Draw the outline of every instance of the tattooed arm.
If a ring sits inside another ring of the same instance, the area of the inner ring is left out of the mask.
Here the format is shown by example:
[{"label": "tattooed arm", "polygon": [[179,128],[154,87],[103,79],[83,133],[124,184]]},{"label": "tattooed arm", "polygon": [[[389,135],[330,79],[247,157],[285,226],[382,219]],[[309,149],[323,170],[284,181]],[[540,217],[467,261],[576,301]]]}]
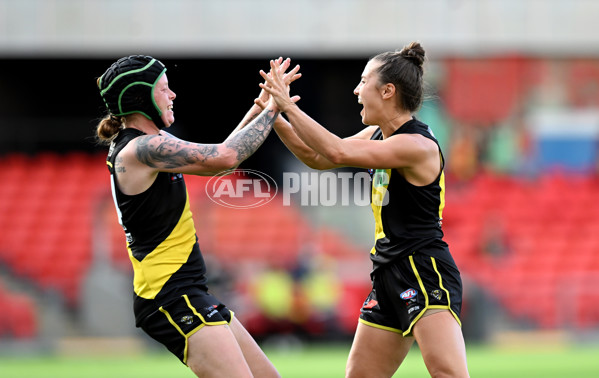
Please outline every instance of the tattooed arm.
[{"label": "tattooed arm", "polygon": [[[236,168],[242,162],[254,153],[262,144],[272,129],[279,112],[275,102],[271,99],[265,109],[260,111],[261,106],[253,106],[235,130],[222,144],[200,144],[186,141],[176,138],[163,130],[157,135],[144,135],[136,138],[119,152],[120,164],[117,173],[117,184],[124,193],[130,195],[141,193],[151,186],[159,172],[168,172],[201,175],[212,175]],[[292,79],[299,77],[298,66],[288,73]],[[283,64],[282,73],[289,66],[289,59]],[[296,96],[295,101],[300,98]]]},{"label": "tattooed arm", "polygon": [[224,143],[228,148],[233,150],[236,152],[237,166],[243,161],[253,154],[264,141],[272,129],[279,112],[270,109],[266,109],[250,122],[247,126],[237,133],[229,137]]},{"label": "tattooed arm", "polygon": [[162,171],[202,175],[209,175],[235,168],[242,162],[255,152],[264,141],[270,132],[278,113],[271,106],[261,113],[245,127],[220,144],[201,144],[189,142],[167,135],[147,135],[136,138],[132,143],[134,155],[138,162],[156,172]]}]

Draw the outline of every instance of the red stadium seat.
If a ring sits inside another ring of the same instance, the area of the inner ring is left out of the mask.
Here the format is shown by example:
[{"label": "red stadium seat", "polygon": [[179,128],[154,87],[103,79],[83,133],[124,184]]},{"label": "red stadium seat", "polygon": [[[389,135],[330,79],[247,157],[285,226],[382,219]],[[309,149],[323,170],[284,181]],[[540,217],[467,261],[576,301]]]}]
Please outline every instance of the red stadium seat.
[{"label": "red stadium seat", "polygon": [[[473,179],[471,186],[446,197],[447,240],[461,271],[495,296],[510,313],[533,322],[539,327],[550,328],[562,325],[564,321],[557,302],[560,294],[567,289],[562,286],[575,278],[599,271],[599,236],[597,232],[599,224],[592,216],[599,211],[599,188],[596,178],[578,174],[568,174],[556,171],[544,174],[534,179],[498,176],[485,172]],[[484,255],[481,242],[482,226],[490,216],[498,219],[498,224],[503,224],[510,246],[508,255],[492,258]],[[580,327],[588,327],[599,322],[596,312],[585,308],[577,319],[570,320]],[[586,300],[579,301],[575,292],[572,301],[586,305]]]},{"label": "red stadium seat", "polygon": [[38,335],[38,326],[35,305],[29,296],[13,294],[8,304],[9,305],[3,309],[8,312],[9,316],[10,332],[12,336],[18,339],[29,339]]}]

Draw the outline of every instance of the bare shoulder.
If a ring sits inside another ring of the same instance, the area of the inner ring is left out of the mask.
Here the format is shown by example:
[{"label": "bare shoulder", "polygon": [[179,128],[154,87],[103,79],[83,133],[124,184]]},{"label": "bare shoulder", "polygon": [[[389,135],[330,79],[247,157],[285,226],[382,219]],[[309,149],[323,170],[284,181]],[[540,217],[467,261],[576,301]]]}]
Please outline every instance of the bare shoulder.
[{"label": "bare shoulder", "polygon": [[438,145],[434,141],[427,137],[421,134],[415,133],[407,133],[405,134],[399,134],[393,135],[385,140],[393,143],[408,144],[412,146],[413,148],[417,148],[427,152],[438,152]]},{"label": "bare shoulder", "polygon": [[122,192],[128,195],[134,195],[142,192],[150,186],[158,173],[158,169],[143,164],[136,158],[136,143],[139,138],[143,138],[143,135],[134,139],[123,148],[115,157],[114,170],[117,177],[117,185]]}]

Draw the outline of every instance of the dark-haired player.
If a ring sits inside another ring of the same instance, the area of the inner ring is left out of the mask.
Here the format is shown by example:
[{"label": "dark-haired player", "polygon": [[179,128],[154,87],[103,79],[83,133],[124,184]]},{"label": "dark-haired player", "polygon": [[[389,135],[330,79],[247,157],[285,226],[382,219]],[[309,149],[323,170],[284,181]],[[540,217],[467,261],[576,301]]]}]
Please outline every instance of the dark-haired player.
[{"label": "dark-haired player", "polygon": [[[372,205],[375,221],[375,244],[370,252],[373,268],[371,275],[372,291],[364,302],[346,370],[347,377],[392,377],[416,339],[430,374],[434,377],[468,377],[465,347],[459,318],[462,300],[462,285],[459,271],[444,240],[441,225],[445,189],[443,156],[437,141],[428,126],[413,117],[423,101],[423,67],[425,52],[420,43],[414,42],[400,50],[379,54],[369,60],[354,91],[363,107],[361,113],[362,121],[367,127],[352,137],[342,139],[331,133],[303,112],[289,95],[289,88],[278,62],[271,61],[271,73],[261,73],[267,83],[262,86],[289,120],[279,117],[275,123],[275,130],[286,145],[299,159],[312,168],[321,169],[349,166],[370,169],[372,176]],[[269,98],[265,94],[255,102],[262,105]]]}]

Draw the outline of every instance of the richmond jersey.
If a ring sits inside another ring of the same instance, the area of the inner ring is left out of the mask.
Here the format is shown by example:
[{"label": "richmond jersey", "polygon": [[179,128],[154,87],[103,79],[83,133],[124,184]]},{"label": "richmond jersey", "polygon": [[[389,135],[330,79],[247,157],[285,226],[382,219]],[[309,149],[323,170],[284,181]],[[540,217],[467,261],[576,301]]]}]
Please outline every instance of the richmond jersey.
[{"label": "richmond jersey", "polygon": [[159,172],[153,184],[145,191],[136,195],[126,195],[119,190],[117,177],[114,170],[115,160],[119,152],[133,139],[145,133],[135,129],[123,129],[111,144],[107,159],[107,163],[111,176],[111,186],[119,221],[125,231],[128,254],[134,270],[134,289],[135,295],[134,306],[137,323],[164,304],[167,297],[181,293],[190,285],[205,285],[205,265],[199,249],[186,186],[182,174]]},{"label": "richmond jersey", "polygon": [[[380,169],[370,170],[372,182],[372,190],[371,205],[375,220],[375,244],[371,251],[371,258],[375,269],[399,256],[405,255],[425,246],[434,244],[447,249],[447,245],[443,241],[443,232],[441,226],[444,204],[445,186],[443,169],[444,159],[439,147],[442,165],[441,172],[431,184],[424,186],[416,186],[410,183],[394,169]],[[438,143],[429,127],[416,119],[412,119],[395,131],[393,135],[404,134],[420,134]],[[382,138],[381,130],[377,129],[370,140],[377,140]]]}]

